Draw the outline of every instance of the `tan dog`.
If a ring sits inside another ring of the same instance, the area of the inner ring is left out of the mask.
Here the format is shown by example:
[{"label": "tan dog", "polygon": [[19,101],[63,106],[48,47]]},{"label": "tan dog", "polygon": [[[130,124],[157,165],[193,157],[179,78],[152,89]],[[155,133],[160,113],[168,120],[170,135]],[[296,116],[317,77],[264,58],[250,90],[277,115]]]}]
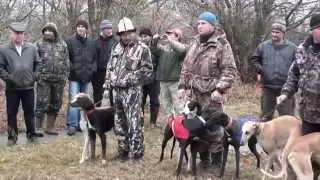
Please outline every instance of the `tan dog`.
[{"label": "tan dog", "polygon": [[[270,121],[266,122],[256,122],[250,121],[244,124],[242,131],[243,132],[242,136],[242,140],[245,145],[253,134],[257,137],[258,142],[268,156],[267,162],[265,168],[266,171],[270,169],[274,162],[278,162],[280,166],[280,156],[282,151],[286,144],[290,134],[293,129],[297,128],[301,128],[301,121],[297,117],[291,116],[281,116]],[[264,175],[262,179],[265,179],[265,175]]]},{"label": "tan dog", "polygon": [[318,166],[320,163],[320,133],[312,133],[301,137],[301,129],[297,129],[290,137],[282,155],[282,167],[281,172],[277,175],[272,175],[262,170],[263,173],[268,176],[274,178],[278,178],[283,177],[283,179],[287,179],[287,175],[288,175],[286,170],[288,166],[288,162],[290,164],[296,175],[298,180],[311,180],[316,179],[319,175],[319,171],[313,172],[312,162],[316,162]]}]

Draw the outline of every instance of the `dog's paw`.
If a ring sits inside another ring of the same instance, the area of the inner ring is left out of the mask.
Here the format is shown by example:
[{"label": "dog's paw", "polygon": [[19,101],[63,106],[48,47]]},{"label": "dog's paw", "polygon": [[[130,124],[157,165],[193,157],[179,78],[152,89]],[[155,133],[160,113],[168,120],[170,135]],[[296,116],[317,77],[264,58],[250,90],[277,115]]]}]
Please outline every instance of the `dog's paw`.
[{"label": "dog's paw", "polygon": [[105,159],[102,160],[102,165],[106,165],[107,163]]}]

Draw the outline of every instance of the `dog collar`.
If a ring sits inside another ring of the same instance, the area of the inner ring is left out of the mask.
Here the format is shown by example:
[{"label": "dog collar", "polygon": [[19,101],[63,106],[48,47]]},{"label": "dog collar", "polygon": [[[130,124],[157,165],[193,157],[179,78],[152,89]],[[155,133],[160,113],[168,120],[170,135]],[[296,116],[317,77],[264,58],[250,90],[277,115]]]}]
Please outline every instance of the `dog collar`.
[{"label": "dog collar", "polygon": [[229,116],[229,121],[227,127],[226,125],[226,129],[227,129],[231,128],[233,121],[234,120],[230,117]]},{"label": "dog collar", "polygon": [[95,109],[93,109],[85,111],[87,116],[88,115],[89,115],[95,111]]}]

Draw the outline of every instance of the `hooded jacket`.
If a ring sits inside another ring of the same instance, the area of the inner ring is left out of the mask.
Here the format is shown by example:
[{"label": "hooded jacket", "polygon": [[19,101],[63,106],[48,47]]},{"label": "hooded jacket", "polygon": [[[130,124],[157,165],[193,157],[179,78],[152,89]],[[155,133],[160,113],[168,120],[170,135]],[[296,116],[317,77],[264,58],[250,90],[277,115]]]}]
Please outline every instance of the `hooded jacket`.
[{"label": "hooded jacket", "polygon": [[42,33],[46,29],[50,30],[50,31],[54,32],[55,36],[55,39],[49,40],[43,38],[36,42],[37,51],[40,58],[38,79],[42,79],[48,81],[62,81],[67,80],[68,76],[69,76],[70,66],[69,54],[67,45],[63,39],[59,37],[58,31],[56,25],[52,23],[47,23],[43,28]]}]

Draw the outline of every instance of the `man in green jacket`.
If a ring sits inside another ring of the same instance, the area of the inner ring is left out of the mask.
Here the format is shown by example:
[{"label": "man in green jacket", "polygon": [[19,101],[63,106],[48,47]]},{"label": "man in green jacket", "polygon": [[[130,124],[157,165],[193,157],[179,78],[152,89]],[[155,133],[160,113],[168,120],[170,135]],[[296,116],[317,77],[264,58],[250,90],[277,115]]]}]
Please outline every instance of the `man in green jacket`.
[{"label": "man in green jacket", "polygon": [[[183,60],[185,56],[186,52],[186,48],[185,44],[181,43],[182,31],[177,28],[167,30],[165,34],[161,37],[156,35],[154,38],[155,40],[152,48],[151,48],[154,55],[157,61],[156,80],[160,81],[160,87],[161,103],[165,110],[166,115],[170,116],[174,113],[178,113],[182,110],[184,105],[183,100],[177,97],[178,84]],[[158,43],[159,38],[163,43],[163,44]]]},{"label": "man in green jacket", "polygon": [[34,111],[34,83],[36,79],[36,68],[39,61],[39,56],[37,55],[36,48],[30,44],[25,42],[25,32],[27,24],[19,22],[15,22],[10,25],[10,29],[12,30],[10,37],[11,41],[8,45],[0,49],[0,78],[6,82],[6,92],[7,116],[8,146],[16,144],[18,139],[17,114],[21,100],[26,126],[26,133],[28,142],[35,142],[37,137],[42,137],[43,134],[35,132]]}]

